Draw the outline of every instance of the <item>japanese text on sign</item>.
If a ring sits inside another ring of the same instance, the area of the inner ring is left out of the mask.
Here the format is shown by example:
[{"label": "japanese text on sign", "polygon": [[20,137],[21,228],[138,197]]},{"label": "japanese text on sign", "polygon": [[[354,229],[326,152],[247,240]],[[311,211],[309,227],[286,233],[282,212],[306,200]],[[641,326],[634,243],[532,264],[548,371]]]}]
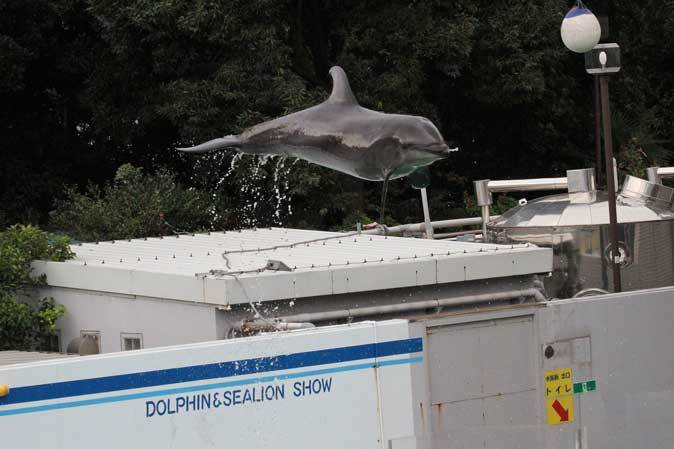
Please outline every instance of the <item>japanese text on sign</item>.
[{"label": "japanese text on sign", "polygon": [[572,374],[572,370],[568,368],[553,370],[544,372],[545,382],[546,408],[547,424],[554,425],[573,422],[574,418],[574,409],[573,398],[574,388]]},{"label": "japanese text on sign", "polygon": [[573,394],[573,388],[572,371],[568,368],[555,370],[545,372],[545,377],[546,397],[556,397],[569,395]]}]

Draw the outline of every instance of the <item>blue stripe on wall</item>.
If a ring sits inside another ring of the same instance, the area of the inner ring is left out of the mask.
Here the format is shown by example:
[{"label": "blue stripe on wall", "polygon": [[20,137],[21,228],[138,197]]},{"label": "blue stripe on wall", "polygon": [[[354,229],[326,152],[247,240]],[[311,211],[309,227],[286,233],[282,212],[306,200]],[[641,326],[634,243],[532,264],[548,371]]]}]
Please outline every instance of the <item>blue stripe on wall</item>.
[{"label": "blue stripe on wall", "polygon": [[0,410],[0,416],[8,416],[87,406],[164,396],[197,392],[223,388],[229,388],[246,385],[288,380],[312,376],[316,376],[367,369],[378,367],[418,363],[424,361],[422,356],[383,361],[376,363],[366,363],[293,373],[221,382],[204,385],[200,385],[167,389],[105,397],[25,407],[7,410]]},{"label": "blue stripe on wall", "polygon": [[274,356],[223,362],[210,364],[110,376],[12,388],[9,395],[0,399],[0,406],[14,404],[110,392],[213,379],[321,365],[420,352],[422,352],[422,338],[409,339],[328,349]]}]

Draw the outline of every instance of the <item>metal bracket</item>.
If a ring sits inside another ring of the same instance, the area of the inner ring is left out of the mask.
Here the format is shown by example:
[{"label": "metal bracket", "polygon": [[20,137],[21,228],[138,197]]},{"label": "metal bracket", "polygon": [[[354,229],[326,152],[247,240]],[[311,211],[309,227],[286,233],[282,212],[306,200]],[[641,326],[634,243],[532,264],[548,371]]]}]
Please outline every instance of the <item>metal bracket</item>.
[{"label": "metal bracket", "polygon": [[292,271],[292,269],[287,265],[281,261],[275,260],[268,260],[265,268],[266,270],[277,271]]}]

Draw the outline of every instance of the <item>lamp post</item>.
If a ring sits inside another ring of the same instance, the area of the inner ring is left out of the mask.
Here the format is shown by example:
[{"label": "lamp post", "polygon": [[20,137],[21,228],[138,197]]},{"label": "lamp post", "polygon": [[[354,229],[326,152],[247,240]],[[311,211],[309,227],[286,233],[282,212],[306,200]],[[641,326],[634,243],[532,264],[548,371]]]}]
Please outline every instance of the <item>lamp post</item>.
[{"label": "lamp post", "polygon": [[[620,47],[616,44],[598,44],[601,34],[601,28],[597,19],[585,5],[579,0],[564,18],[560,31],[565,46],[571,51],[585,54],[586,72],[599,78],[594,82],[599,85],[599,92],[604,140],[605,177],[608,198],[609,220],[609,234],[610,244],[607,253],[613,274],[613,288],[615,292],[621,292],[621,281],[620,264],[621,258],[618,237],[616,202],[616,183],[614,167],[611,117],[610,112],[608,74],[620,71]],[[599,113],[599,108],[595,107],[595,114]],[[599,161],[597,168],[599,172]]]}]

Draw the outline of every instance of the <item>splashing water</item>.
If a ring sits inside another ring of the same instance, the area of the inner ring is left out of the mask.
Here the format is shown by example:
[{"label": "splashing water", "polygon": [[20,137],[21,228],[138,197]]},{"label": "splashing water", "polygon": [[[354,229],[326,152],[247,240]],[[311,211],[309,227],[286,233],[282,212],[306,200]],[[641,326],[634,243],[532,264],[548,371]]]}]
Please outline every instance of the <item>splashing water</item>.
[{"label": "splashing water", "polygon": [[232,174],[238,165],[239,161],[243,158],[243,153],[239,153],[237,152],[231,159],[230,163],[229,168],[225,174],[218,183],[221,183]]},{"label": "splashing water", "polygon": [[223,152],[218,153],[214,152],[201,155],[200,157],[195,159],[190,180],[190,184],[211,193],[212,203],[208,210],[210,217],[210,221],[211,227],[219,227],[222,219],[217,203],[218,197],[218,193],[225,178],[220,177],[214,178],[212,171],[212,167],[221,167],[227,162],[229,155]]},{"label": "splashing water", "polygon": [[[240,188],[240,198],[243,203],[239,209],[239,221],[243,227],[252,227],[257,226],[261,223],[282,226],[285,218],[291,214],[291,198],[288,179],[290,168],[286,164],[286,157],[273,157],[268,155],[260,156],[246,156],[242,153],[237,153],[231,158],[229,167],[222,178],[217,183],[218,188],[227,180],[233,178],[235,174],[239,175],[237,181]],[[270,205],[273,209],[273,213],[269,214]]]},{"label": "splashing water", "polygon": [[212,206],[209,210],[214,228],[221,228],[223,217],[218,206],[218,199],[223,193],[230,192],[232,208],[239,226],[252,227],[263,225],[283,226],[285,221],[292,213],[292,197],[289,184],[289,174],[297,159],[290,163],[286,157],[272,156],[253,156],[238,152],[213,152],[204,154],[196,160],[191,178],[191,184],[210,192],[213,200]]},{"label": "splashing water", "polygon": [[258,222],[256,214],[259,205],[262,198],[262,184],[264,177],[261,173],[261,167],[267,163],[268,157],[254,157],[251,169],[244,174],[240,188],[242,196],[243,204],[241,208],[240,220],[242,225],[246,227],[252,227],[257,226]]},{"label": "splashing water", "polygon": [[286,157],[280,157],[277,162],[274,172],[274,186],[276,197],[275,224],[283,225],[282,215],[285,203],[286,210],[285,212],[287,216],[292,215],[292,205],[289,184],[289,175],[291,167],[286,167]]}]

